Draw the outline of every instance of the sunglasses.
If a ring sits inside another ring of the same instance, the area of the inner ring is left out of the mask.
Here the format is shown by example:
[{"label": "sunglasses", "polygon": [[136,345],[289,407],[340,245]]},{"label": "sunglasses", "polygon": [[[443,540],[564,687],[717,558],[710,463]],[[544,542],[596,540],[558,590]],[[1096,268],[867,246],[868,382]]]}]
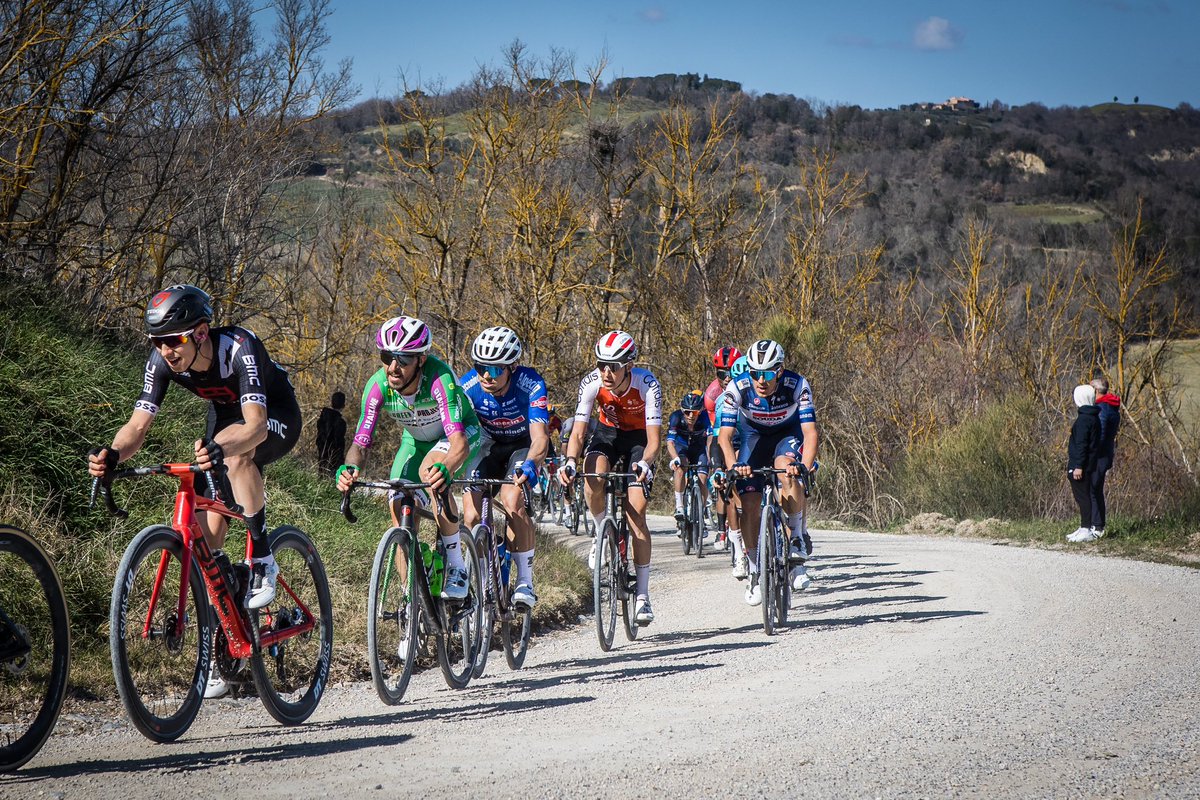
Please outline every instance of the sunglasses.
[{"label": "sunglasses", "polygon": [[716,369],[716,377],[720,380],[724,380],[730,376],[730,370],[726,369]]},{"label": "sunglasses", "polygon": [[165,345],[170,348],[175,348],[189,341],[195,329],[191,329],[175,334],[171,334],[159,336],[150,335],[148,338],[153,346],[157,347]]},{"label": "sunglasses", "polygon": [[605,371],[616,372],[624,368],[624,364],[620,362],[598,361],[597,360],[596,365],[597,370],[602,372]]},{"label": "sunglasses", "polygon": [[413,363],[418,358],[418,354],[405,353],[382,350],[380,354],[381,361],[386,365],[390,365],[394,360],[401,367],[406,367]]},{"label": "sunglasses", "polygon": [[503,375],[507,367],[504,365],[489,365],[474,363],[474,368],[481,377],[485,375],[494,380]]},{"label": "sunglasses", "polygon": [[749,370],[751,376],[753,380],[769,382],[776,379],[779,370]]}]

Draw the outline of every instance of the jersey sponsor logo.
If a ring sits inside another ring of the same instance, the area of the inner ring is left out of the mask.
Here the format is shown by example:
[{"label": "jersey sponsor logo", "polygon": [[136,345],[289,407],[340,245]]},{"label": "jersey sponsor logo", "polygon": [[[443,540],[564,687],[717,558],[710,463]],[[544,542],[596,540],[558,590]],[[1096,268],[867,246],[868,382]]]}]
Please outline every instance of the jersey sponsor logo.
[{"label": "jersey sponsor logo", "polygon": [[268,431],[282,438],[286,438],[287,425],[276,419],[268,419],[267,424]]},{"label": "jersey sponsor logo", "polygon": [[522,416],[514,419],[502,417],[498,417],[486,420],[487,426],[497,428],[510,428],[524,425],[526,422],[525,416]]},{"label": "jersey sponsor logo", "polygon": [[267,404],[267,399],[266,395],[258,393],[247,393],[241,397],[241,403],[244,404],[248,403],[266,406]]},{"label": "jersey sponsor logo", "polygon": [[246,374],[250,385],[261,386],[258,375],[258,369],[255,358],[253,354],[241,356],[241,359],[246,368]]},{"label": "jersey sponsor logo", "polygon": [[232,403],[237,401],[237,395],[231,388],[224,386],[197,386],[192,389],[200,397],[215,403]]},{"label": "jersey sponsor logo", "polygon": [[530,406],[534,408],[543,409],[548,409],[548,398],[544,397],[540,397],[531,401]]},{"label": "jersey sponsor logo", "polygon": [[141,410],[155,416],[159,410],[159,406],[144,400],[138,400],[135,404],[135,410]]},{"label": "jersey sponsor logo", "polygon": [[806,387],[802,391],[798,400],[798,404],[810,404],[812,400],[810,388]]},{"label": "jersey sponsor logo", "polygon": [[153,388],[153,383],[156,370],[156,366],[148,363],[145,367],[143,393],[151,393]]}]

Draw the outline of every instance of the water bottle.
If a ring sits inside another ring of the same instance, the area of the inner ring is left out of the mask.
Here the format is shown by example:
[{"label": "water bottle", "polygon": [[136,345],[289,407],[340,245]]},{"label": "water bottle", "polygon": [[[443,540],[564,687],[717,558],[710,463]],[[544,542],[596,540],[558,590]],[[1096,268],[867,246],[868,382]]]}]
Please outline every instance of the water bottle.
[{"label": "water bottle", "polygon": [[441,594],[443,579],[443,570],[444,564],[442,554],[435,549],[430,547],[422,541],[420,545],[424,564],[429,583],[430,592],[435,598]]},{"label": "water bottle", "polygon": [[508,550],[505,542],[502,538],[497,549],[497,556],[499,560],[501,579],[501,586],[508,586],[511,562],[511,555]]},{"label": "water bottle", "polygon": [[231,596],[237,597],[240,587],[240,582],[229,557],[223,550],[218,549],[212,552],[212,556],[217,565],[223,580]]}]

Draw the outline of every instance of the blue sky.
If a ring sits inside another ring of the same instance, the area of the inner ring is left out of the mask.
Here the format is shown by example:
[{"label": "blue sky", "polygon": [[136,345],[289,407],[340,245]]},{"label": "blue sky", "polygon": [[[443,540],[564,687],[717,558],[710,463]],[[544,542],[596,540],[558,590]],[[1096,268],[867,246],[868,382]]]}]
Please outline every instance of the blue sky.
[{"label": "blue sky", "polygon": [[1200,107],[1200,3],[1195,0],[990,0],[930,2],[919,0],[819,0],[716,2],[584,2],[531,0],[527,2],[335,0],[328,26],[333,41],[324,54],[328,63],[351,57],[362,98],[395,95],[404,73],[411,85],[441,81],[448,89],[467,80],[481,64],[498,64],[506,45],[519,38],[534,56],[545,57],[552,47],[573,53],[582,78],[587,66],[605,53],[610,65],[605,78],[688,71],[741,82],[747,91],[787,93],[814,100],[876,108],[964,95],[986,103],[996,98],[1008,104],[1089,105],[1118,98],[1173,107],[1184,101]]}]

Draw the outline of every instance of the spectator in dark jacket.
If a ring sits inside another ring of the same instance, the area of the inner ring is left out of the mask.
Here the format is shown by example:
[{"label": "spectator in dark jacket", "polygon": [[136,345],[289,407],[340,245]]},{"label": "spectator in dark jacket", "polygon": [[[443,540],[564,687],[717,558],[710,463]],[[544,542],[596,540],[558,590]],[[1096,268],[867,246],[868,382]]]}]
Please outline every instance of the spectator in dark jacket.
[{"label": "spectator in dark jacket", "polygon": [[1080,510],[1081,525],[1078,529],[1067,537],[1072,542],[1093,541],[1096,537],[1093,530],[1092,503],[1090,487],[1090,477],[1095,468],[1099,452],[1100,434],[1099,409],[1095,403],[1095,391],[1090,385],[1084,384],[1074,388],[1074,401],[1078,409],[1078,415],[1072,427],[1068,449],[1068,479],[1075,500]]},{"label": "spectator in dark jacket", "polygon": [[323,408],[317,424],[316,444],[318,459],[318,466],[320,474],[325,477],[332,477],[334,469],[342,462],[346,450],[345,439],[346,423],[341,412],[345,404],[345,394],[336,390],[331,397],[330,407]]},{"label": "spectator in dark jacket", "polygon": [[1115,440],[1120,424],[1120,399],[1117,395],[1109,393],[1109,384],[1106,378],[1099,376],[1091,381],[1091,385],[1096,392],[1096,403],[1099,410],[1100,440],[1096,466],[1091,474],[1090,489],[1092,498],[1094,539],[1104,536],[1106,520],[1106,504],[1104,489],[1106,474],[1113,466],[1115,453]]}]

